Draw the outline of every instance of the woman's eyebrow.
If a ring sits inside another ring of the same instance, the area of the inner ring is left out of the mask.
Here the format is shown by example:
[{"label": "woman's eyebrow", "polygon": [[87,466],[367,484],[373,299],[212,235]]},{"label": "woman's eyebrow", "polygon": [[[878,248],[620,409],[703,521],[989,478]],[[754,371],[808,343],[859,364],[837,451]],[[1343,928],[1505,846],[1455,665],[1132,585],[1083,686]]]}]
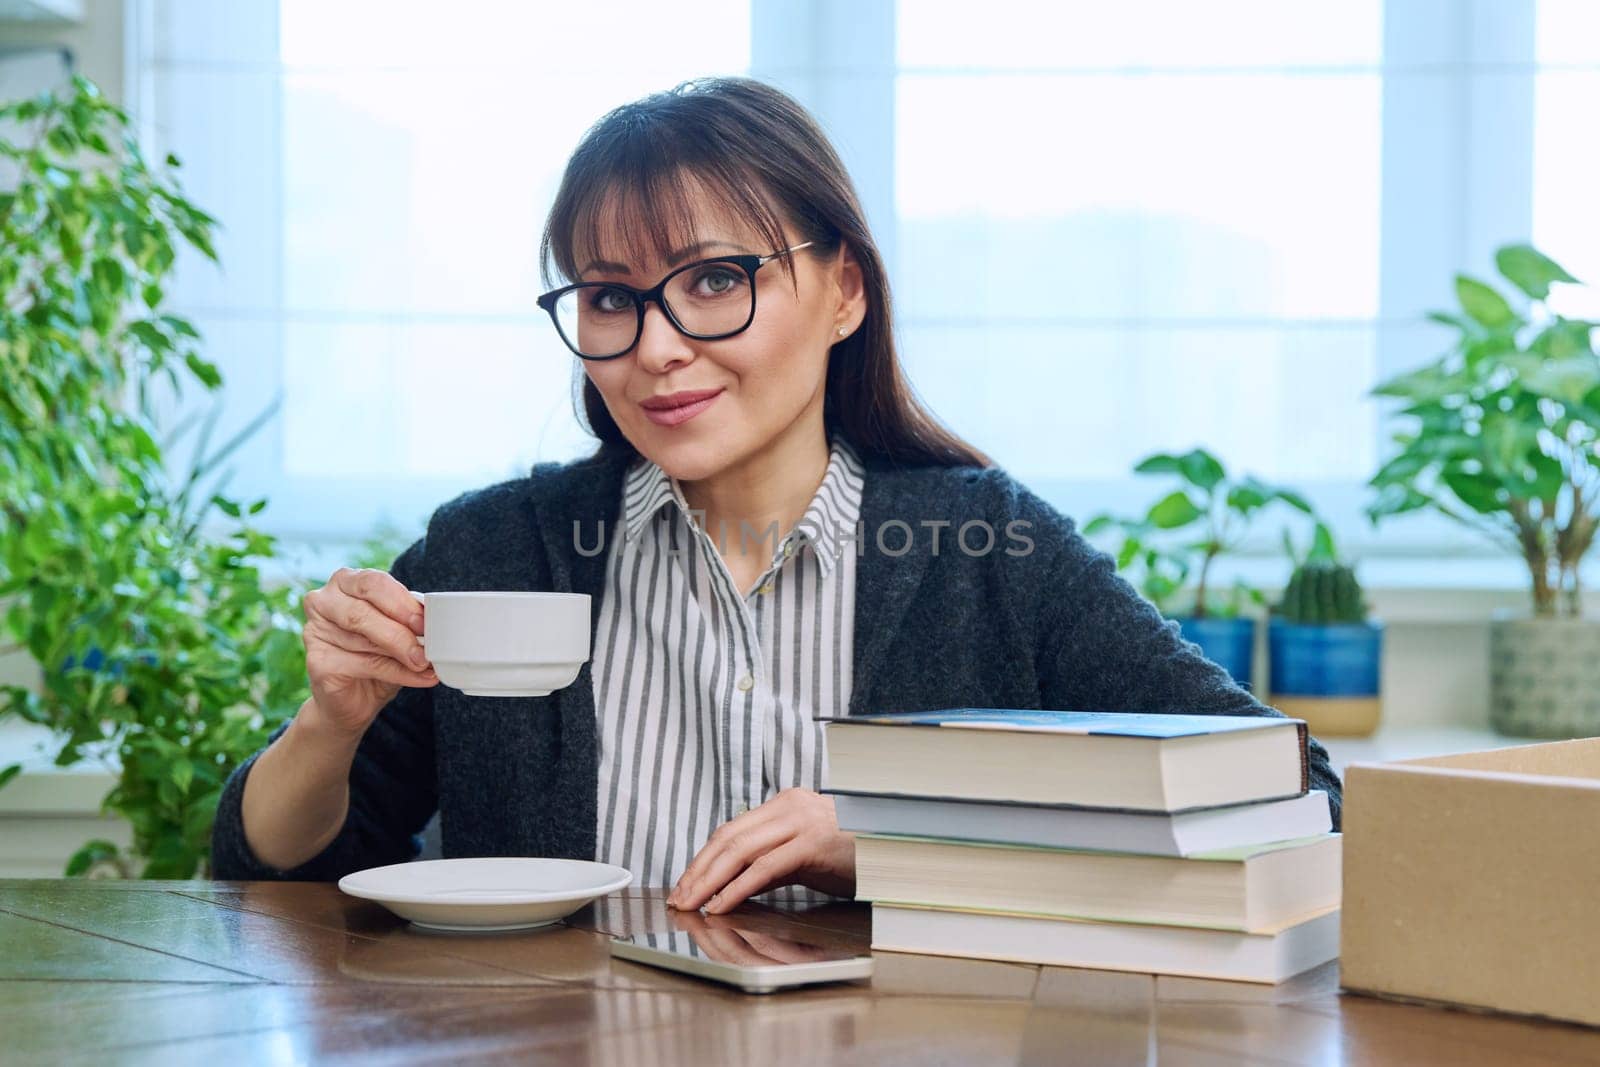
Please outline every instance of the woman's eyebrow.
[{"label": "woman's eyebrow", "polygon": [[[689,245],[670,254],[668,258],[668,267],[675,267],[691,257],[721,246],[743,252],[741,246],[725,240],[708,240]],[[581,276],[596,270],[606,273],[625,274],[632,273],[631,269],[625,265],[596,259],[578,271]]]}]

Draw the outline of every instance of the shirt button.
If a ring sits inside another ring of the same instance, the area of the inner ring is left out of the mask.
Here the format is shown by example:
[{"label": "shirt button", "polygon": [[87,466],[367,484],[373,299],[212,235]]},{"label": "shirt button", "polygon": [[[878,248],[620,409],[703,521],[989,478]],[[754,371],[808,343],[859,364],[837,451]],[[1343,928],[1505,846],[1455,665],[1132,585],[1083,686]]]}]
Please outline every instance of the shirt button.
[{"label": "shirt button", "polygon": [[785,558],[792,557],[794,550],[794,546],[792,542],[786,542],[783,549],[783,554]]},{"label": "shirt button", "polygon": [[741,816],[748,813],[749,809],[748,805],[742,803],[735,806],[734,813],[737,816]]},{"label": "shirt button", "polygon": [[759,595],[769,595],[774,591],[774,587],[772,583],[765,583],[759,587],[756,591]]},{"label": "shirt button", "polygon": [[747,675],[740,678],[737,682],[737,687],[742,691],[750,691],[753,687],[754,681],[751,676]]}]

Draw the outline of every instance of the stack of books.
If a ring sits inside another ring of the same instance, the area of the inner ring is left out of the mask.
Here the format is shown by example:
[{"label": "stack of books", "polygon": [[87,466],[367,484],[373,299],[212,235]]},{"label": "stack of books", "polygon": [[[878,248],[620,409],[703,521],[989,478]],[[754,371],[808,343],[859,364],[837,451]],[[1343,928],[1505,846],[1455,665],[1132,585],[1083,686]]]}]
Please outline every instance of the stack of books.
[{"label": "stack of books", "polygon": [[856,833],[857,898],[871,901],[874,949],[1276,983],[1338,956],[1341,837],[1332,831],[1327,794],[1310,789],[1305,722],[1278,718],[968,709],[826,719],[829,783],[841,829]]}]

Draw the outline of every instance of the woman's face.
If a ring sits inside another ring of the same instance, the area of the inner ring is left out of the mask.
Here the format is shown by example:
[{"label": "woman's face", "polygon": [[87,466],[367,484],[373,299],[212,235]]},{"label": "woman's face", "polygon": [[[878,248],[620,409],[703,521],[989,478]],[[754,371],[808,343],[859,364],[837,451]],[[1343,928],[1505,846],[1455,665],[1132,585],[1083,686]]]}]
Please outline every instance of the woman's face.
[{"label": "woman's face", "polygon": [[[755,318],[744,332],[719,340],[697,340],[678,332],[655,301],[648,304],[640,340],[630,352],[613,360],[583,362],[583,368],[625,436],[640,452],[679,480],[696,481],[738,465],[776,445],[823,435],[822,406],[830,348],[860,326],[865,310],[860,271],[848,249],[822,262],[805,250],[791,254],[795,285],[779,259],[769,261],[755,273]],[[601,225],[601,249],[575,248],[581,281],[618,281],[641,290],[652,287],[677,266],[721,255],[773,253],[758,234],[695,186],[692,202],[695,231],[668,261],[656,257],[630,262],[614,250],[648,242],[626,242]],[[710,399],[677,412],[652,411],[648,405],[685,392],[714,392]],[[729,277],[690,272],[691,284],[713,291],[727,287]],[[799,242],[790,229],[784,248]],[[746,280],[736,266],[733,273],[742,286]]]}]

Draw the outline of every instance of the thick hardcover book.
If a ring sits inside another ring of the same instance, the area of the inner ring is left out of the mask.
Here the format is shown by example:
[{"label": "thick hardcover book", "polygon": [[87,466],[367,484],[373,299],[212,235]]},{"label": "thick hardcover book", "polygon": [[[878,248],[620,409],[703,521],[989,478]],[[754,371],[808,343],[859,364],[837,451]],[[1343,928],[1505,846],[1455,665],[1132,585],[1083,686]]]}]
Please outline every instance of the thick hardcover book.
[{"label": "thick hardcover book", "polygon": [[856,837],[856,899],[886,903],[1003,911],[1057,917],[1224,928],[1253,932],[1267,931],[1341,904],[1341,837],[1328,832],[1311,838],[1215,851],[1186,858],[863,834]]},{"label": "thick hardcover book", "polygon": [[1305,722],[1276,716],[1221,716],[966,708],[825,719],[829,762],[829,789],[854,793],[1082,806],[1133,811],[1176,812],[1304,795],[1310,785]]}]

